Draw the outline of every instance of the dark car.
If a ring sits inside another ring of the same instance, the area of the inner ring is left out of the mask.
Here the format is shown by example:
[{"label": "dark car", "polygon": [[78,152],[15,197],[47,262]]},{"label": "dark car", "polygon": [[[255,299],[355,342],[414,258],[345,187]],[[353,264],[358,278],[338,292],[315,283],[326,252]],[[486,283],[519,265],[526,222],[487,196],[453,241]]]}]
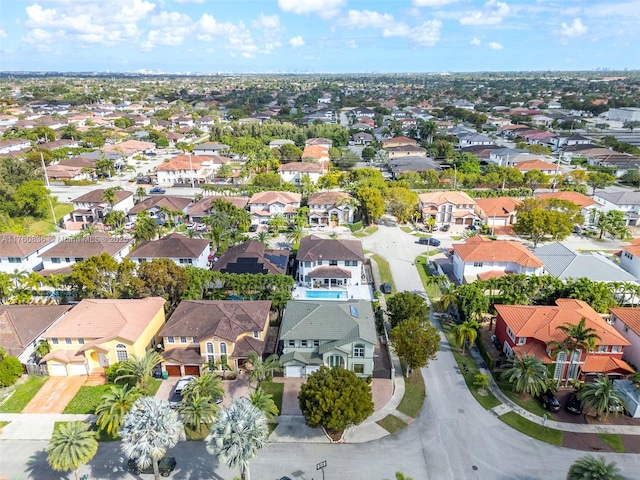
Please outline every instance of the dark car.
[{"label": "dark car", "polygon": [[474,225],[473,224],[466,226],[467,230],[473,231],[476,231],[477,229],[478,228]]},{"label": "dark car", "polygon": [[579,415],[583,412],[584,403],[582,399],[578,398],[577,392],[573,392],[570,396],[566,405],[566,410],[573,414]]},{"label": "dark car", "polygon": [[552,391],[546,391],[539,395],[538,399],[541,403],[543,408],[551,412],[556,412],[560,410],[560,404],[558,400],[555,396]]},{"label": "dark car", "polygon": [[419,244],[428,245],[437,247],[441,244],[440,240],[439,240],[435,238],[420,238],[418,241]]},{"label": "dark car", "polygon": [[139,177],[136,182],[138,184],[152,184],[152,180],[148,177]]},{"label": "dark car", "polygon": [[498,351],[502,352],[502,346],[499,340],[496,335],[492,335],[491,338],[491,340],[495,347]]},{"label": "dark car", "polygon": [[[175,457],[165,457],[160,460],[158,464],[160,475],[164,477],[168,477],[175,468],[177,464]],[[151,463],[149,466],[142,468],[139,467],[135,459],[128,459],[128,470],[133,473],[137,475],[141,473],[148,473],[153,474],[153,466]]]},{"label": "dark car", "polygon": [[166,193],[166,190],[162,188],[158,187],[155,187],[149,190],[150,195],[151,194],[162,194]]},{"label": "dark car", "polygon": [[249,228],[249,232],[256,232],[258,229],[258,225],[256,224],[252,224]]},{"label": "dark car", "polygon": [[444,224],[446,225],[442,226],[441,231],[446,232],[449,230],[450,226],[449,224]]},{"label": "dark car", "polygon": [[388,294],[392,293],[392,287],[391,283],[390,283],[386,282],[388,283],[383,283],[380,287],[380,289],[383,293]]}]

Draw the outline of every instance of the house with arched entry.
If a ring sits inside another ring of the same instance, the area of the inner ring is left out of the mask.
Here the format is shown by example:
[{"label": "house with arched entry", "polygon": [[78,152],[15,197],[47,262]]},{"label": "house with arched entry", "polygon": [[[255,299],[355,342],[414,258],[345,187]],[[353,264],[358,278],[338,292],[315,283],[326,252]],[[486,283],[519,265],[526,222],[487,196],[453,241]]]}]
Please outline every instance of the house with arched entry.
[{"label": "house with arched entry", "polygon": [[476,213],[476,202],[470,196],[463,192],[457,191],[440,191],[418,194],[419,205],[419,209],[424,223],[432,216],[435,220],[437,225],[471,225],[480,221],[480,219]]},{"label": "house with arched entry", "polygon": [[106,368],[118,362],[128,360],[131,356],[144,357],[146,350],[156,347],[157,333],[165,322],[164,305],[167,301],[159,296],[140,299],[84,299],[48,329],[42,337],[50,343],[51,351],[42,359],[47,362],[50,376],[89,375],[96,369]]}]

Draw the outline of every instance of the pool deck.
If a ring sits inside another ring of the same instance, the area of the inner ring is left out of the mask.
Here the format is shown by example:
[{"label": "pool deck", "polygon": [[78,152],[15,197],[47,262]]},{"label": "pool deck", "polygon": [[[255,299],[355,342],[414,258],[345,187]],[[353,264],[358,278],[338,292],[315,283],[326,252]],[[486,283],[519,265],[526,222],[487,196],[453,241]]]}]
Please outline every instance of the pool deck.
[{"label": "pool deck", "polygon": [[301,286],[297,286],[292,293],[292,299],[303,300],[309,299],[306,295],[306,291],[319,292],[346,292],[346,296],[342,298],[311,298],[311,300],[341,300],[356,299],[373,300],[371,285],[353,285],[346,287],[340,287],[326,288],[322,287],[318,288],[310,288]]}]

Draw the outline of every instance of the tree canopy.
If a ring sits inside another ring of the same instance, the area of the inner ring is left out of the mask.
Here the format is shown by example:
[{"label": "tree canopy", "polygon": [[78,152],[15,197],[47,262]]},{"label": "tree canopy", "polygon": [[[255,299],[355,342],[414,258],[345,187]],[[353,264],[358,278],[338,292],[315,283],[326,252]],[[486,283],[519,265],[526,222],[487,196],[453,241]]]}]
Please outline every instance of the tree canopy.
[{"label": "tree canopy", "polygon": [[394,327],[403,321],[411,319],[416,319],[423,324],[427,320],[429,313],[429,306],[425,298],[418,294],[411,292],[404,291],[394,294],[387,302],[387,313],[392,327]]}]

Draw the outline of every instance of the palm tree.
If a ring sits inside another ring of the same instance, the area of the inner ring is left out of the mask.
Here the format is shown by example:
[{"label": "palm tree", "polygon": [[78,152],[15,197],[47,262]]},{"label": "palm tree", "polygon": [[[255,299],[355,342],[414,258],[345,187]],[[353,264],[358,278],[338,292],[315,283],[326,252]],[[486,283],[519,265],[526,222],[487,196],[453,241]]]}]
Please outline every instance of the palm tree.
[{"label": "palm tree", "polygon": [[296,245],[300,243],[301,239],[305,236],[304,231],[302,227],[296,224],[286,236],[286,240],[294,245]]},{"label": "palm tree", "polygon": [[636,390],[640,390],[640,372],[636,372],[628,376],[628,380],[630,380],[634,385]]},{"label": "palm tree", "polygon": [[97,407],[95,412],[97,416],[96,425],[102,430],[106,431],[109,435],[114,436],[123,423],[125,415],[129,412],[136,400],[142,396],[142,392],[138,388],[127,385],[119,386],[115,385],[103,394]]},{"label": "palm tree", "polygon": [[155,239],[159,229],[157,222],[152,218],[149,215],[148,211],[144,210],[136,214],[136,219],[134,235],[136,242],[149,241]]},{"label": "palm tree", "polygon": [[269,248],[269,237],[267,232],[263,231],[260,231],[256,237],[257,241],[264,244],[265,248]]},{"label": "palm tree", "polygon": [[164,457],[167,449],[176,445],[184,428],[176,412],[171,409],[168,401],[155,397],[142,397],[137,400],[129,412],[125,415],[123,424],[118,433],[122,440],[121,447],[125,455],[131,459],[135,459],[137,464],[141,467],[153,466],[155,480],[159,480],[158,461]]},{"label": "palm tree", "polygon": [[59,429],[55,430],[49,443],[45,450],[47,453],[47,461],[53,470],[65,472],[71,470],[75,471],[76,480],[78,479],[78,468],[92,459],[98,450],[98,444],[94,431],[88,431],[89,425],[80,421],[60,423]]},{"label": "palm tree", "polygon": [[605,419],[612,410],[616,415],[626,406],[624,401],[616,391],[612,380],[605,376],[599,374],[593,382],[585,384],[578,394],[579,398],[584,399],[585,405],[596,412],[596,419],[599,419],[604,413]]},{"label": "palm tree", "polygon": [[224,396],[224,390],[220,379],[210,372],[206,372],[188,383],[185,387],[182,392],[183,399],[187,400],[191,397],[198,397],[207,398],[213,401]]},{"label": "palm tree", "polygon": [[286,227],[287,221],[283,214],[278,213],[273,216],[268,222],[269,228],[273,233],[276,237],[280,232],[280,231]]},{"label": "palm tree", "polygon": [[39,363],[51,350],[51,346],[46,339],[41,339],[35,347],[34,350],[34,355]]},{"label": "palm tree", "polygon": [[441,310],[445,311],[449,310],[451,306],[456,307],[458,298],[456,290],[458,288],[453,284],[451,283],[443,289],[439,300]]},{"label": "palm tree", "polygon": [[256,381],[258,386],[266,377],[274,372],[282,371],[282,365],[277,354],[273,354],[263,360],[259,354],[254,351],[249,351],[246,365],[247,365],[251,372],[250,378],[250,382]]},{"label": "palm tree", "polygon": [[257,455],[259,451],[267,445],[268,428],[266,415],[259,409],[253,405],[249,399],[241,398],[234,401],[228,409],[222,409],[213,424],[210,434],[207,438],[207,451],[231,468],[239,467],[242,480],[250,480],[248,461]]},{"label": "palm tree", "polygon": [[[595,329],[586,326],[586,320],[583,316],[577,325],[569,323],[556,327],[567,336],[561,341],[552,341],[547,344],[551,349],[553,359],[561,352],[567,352],[570,358],[569,365],[566,376],[566,385],[568,383],[574,361],[576,355],[579,362],[582,351],[587,351],[594,350],[597,342],[600,338]],[[578,378],[579,372],[578,370],[572,378]]]},{"label": "palm tree", "polygon": [[137,357],[136,355],[132,355],[129,359],[119,363],[117,370],[119,374],[115,381],[126,378],[131,378],[135,380],[137,387],[144,391],[146,389],[148,380],[153,372],[154,367],[161,363],[162,359],[159,353],[154,350],[147,350],[144,357]]},{"label": "palm tree", "polygon": [[463,323],[454,327],[454,331],[457,343],[459,348],[462,348],[462,355],[466,354],[465,353],[465,343],[468,342],[469,344],[469,348],[471,348],[477,338],[479,325],[477,321],[473,320],[468,320]]},{"label": "palm tree", "polygon": [[13,282],[11,281],[11,277],[8,273],[0,272],[0,303],[4,304],[10,296],[14,288]]},{"label": "palm tree", "polygon": [[208,427],[212,424],[219,408],[210,397],[205,397],[195,394],[183,399],[182,405],[178,408],[178,412],[182,417],[184,424],[193,430],[199,432],[203,426]]},{"label": "palm tree", "polygon": [[590,455],[582,457],[572,464],[567,475],[567,480],[624,480],[624,476],[620,474],[620,471],[615,462],[607,463],[604,457],[596,458]]},{"label": "palm tree", "polygon": [[527,395],[537,395],[545,391],[546,387],[547,370],[543,362],[532,355],[526,355],[520,358],[514,355],[508,359],[509,367],[502,373],[501,377],[512,383],[512,387],[515,392]]},{"label": "palm tree", "polygon": [[269,421],[274,421],[278,415],[279,411],[273,399],[273,395],[265,393],[262,387],[258,386],[250,395],[250,399],[252,404],[256,407],[260,409],[267,417]]}]

